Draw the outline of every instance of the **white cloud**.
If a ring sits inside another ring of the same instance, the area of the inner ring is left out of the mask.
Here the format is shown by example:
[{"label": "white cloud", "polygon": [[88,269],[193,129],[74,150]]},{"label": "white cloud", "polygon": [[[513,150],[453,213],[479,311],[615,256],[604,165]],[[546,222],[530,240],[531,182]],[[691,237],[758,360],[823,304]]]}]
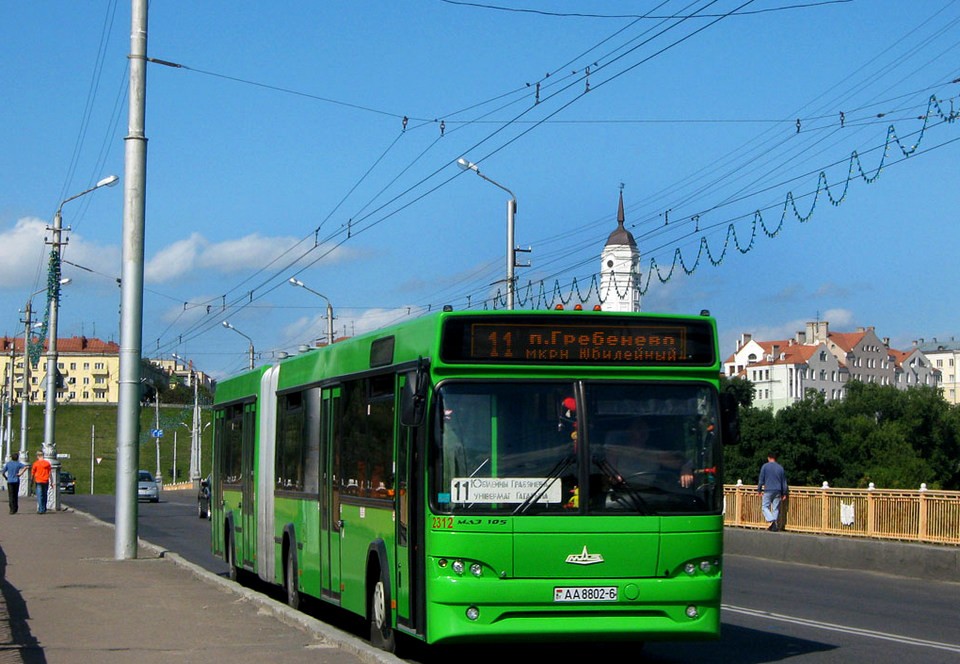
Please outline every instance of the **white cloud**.
[{"label": "white cloud", "polygon": [[144,280],[149,283],[161,283],[173,280],[190,272],[196,268],[198,257],[206,243],[201,235],[194,233],[187,239],[178,241],[157,252],[146,264],[144,268]]},{"label": "white cloud", "polygon": [[[34,217],[25,217],[18,220],[13,228],[0,232],[0,245],[4,257],[0,261],[0,288],[17,289],[31,288],[38,277],[41,285],[45,284],[50,245],[45,243],[49,236],[47,222]],[[119,276],[120,256],[119,248],[91,243],[78,233],[64,233],[67,242],[62,249],[62,259],[86,268],[81,270],[65,263],[61,269],[65,275],[76,279],[85,278],[89,271],[113,277]]]},{"label": "white cloud", "polygon": [[[797,332],[806,331],[806,323],[812,319],[797,319],[775,325],[759,326],[749,331],[757,341],[772,341],[793,338]],[[837,308],[825,311],[818,320],[827,322],[831,331],[840,332],[850,332],[849,327],[854,319],[854,314],[850,310]]]},{"label": "white cloud", "polygon": [[[334,333],[337,338],[344,336],[355,336],[418,316],[423,313],[422,308],[410,306],[391,309],[370,309],[357,316],[341,316],[334,307]],[[328,326],[325,307],[320,307],[317,315],[301,317],[282,329],[280,346],[290,349],[305,343],[312,345],[318,339],[325,339]]]},{"label": "white cloud", "polygon": [[[240,238],[212,243],[199,233],[193,233],[189,238],[175,242],[160,250],[145,265],[145,280],[150,283],[163,283],[181,279],[198,270],[210,270],[222,274],[230,274],[263,268],[279,258],[276,267],[293,262],[309,250],[313,245],[291,237],[267,237],[256,233]],[[336,248],[323,258],[326,262],[343,260],[350,255],[341,248]]]},{"label": "white cloud", "polygon": [[[49,249],[44,243],[47,223],[35,218],[21,218],[13,228],[0,233],[0,244],[3,248],[3,259],[0,263],[0,284],[6,288],[21,288],[32,284],[39,266],[44,262]],[[44,278],[41,283],[47,283]]]},{"label": "white cloud", "polygon": [[225,273],[233,273],[253,268],[259,268],[263,267],[296,245],[299,240],[288,237],[264,237],[255,233],[244,237],[209,245],[200,258],[200,267],[212,269]]}]

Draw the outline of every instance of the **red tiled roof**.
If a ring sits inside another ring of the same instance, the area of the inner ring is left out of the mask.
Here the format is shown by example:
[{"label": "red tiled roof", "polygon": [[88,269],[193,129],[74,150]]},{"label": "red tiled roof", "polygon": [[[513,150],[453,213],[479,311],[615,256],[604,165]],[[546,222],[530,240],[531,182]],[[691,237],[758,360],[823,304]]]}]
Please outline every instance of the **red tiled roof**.
[{"label": "red tiled roof", "polygon": [[854,349],[863,338],[866,332],[842,333],[830,332],[827,338],[843,350],[848,352]]},{"label": "red tiled roof", "polygon": [[[119,355],[119,345],[111,341],[104,341],[99,338],[75,337],[62,337],[58,339],[57,352],[61,354],[68,353],[82,353],[106,355]],[[1,351],[8,353],[11,349],[18,354],[23,354],[23,337],[0,337]],[[46,340],[42,347],[46,349]]]}]

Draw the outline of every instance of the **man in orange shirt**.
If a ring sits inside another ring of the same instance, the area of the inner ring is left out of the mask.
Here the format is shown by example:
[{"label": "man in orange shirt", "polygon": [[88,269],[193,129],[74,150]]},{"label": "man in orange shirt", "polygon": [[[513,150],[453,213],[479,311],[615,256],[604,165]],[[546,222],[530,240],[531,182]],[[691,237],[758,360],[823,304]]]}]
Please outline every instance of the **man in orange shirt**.
[{"label": "man in orange shirt", "polygon": [[31,470],[31,474],[36,486],[38,513],[43,515],[47,510],[47,504],[49,481],[51,470],[51,464],[43,456],[42,451],[37,451],[37,459],[32,465]]}]

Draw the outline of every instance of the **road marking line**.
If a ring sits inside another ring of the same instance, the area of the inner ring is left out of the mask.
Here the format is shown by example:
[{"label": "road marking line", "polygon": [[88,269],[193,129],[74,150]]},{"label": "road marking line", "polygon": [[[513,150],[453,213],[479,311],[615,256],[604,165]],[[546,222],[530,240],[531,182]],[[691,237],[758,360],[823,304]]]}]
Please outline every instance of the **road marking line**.
[{"label": "road marking line", "polygon": [[840,632],[906,644],[914,645],[960,653],[960,645],[951,644],[915,638],[882,632],[805,619],[764,611],[722,604],[722,610],[770,620],[795,624],[824,630]]}]

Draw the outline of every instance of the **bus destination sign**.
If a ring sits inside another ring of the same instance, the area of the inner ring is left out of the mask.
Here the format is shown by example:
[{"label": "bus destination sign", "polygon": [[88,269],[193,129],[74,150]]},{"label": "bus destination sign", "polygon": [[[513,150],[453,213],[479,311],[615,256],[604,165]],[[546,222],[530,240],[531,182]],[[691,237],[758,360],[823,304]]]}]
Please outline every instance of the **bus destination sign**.
[{"label": "bus destination sign", "polygon": [[706,321],[658,318],[654,319],[599,317],[587,321],[584,317],[548,317],[528,318],[511,316],[497,319],[454,318],[446,322],[443,346],[443,360],[451,362],[550,364],[605,364],[647,366],[709,366],[715,362],[712,326]]}]

